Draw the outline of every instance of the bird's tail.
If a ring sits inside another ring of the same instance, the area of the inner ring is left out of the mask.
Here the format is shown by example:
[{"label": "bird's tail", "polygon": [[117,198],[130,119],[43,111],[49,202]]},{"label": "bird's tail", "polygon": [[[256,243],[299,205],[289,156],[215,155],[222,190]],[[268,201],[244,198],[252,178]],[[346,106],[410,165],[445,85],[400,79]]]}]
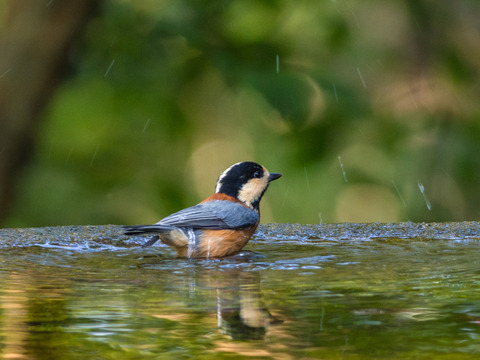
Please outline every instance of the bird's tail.
[{"label": "bird's tail", "polygon": [[133,226],[125,226],[123,227],[125,236],[126,235],[133,235],[149,233],[164,233],[169,232],[175,229],[175,227],[163,225],[135,225]]},{"label": "bird's tail", "polygon": [[[166,233],[172,231],[174,227],[162,225],[138,225],[134,226],[123,226],[125,236],[126,235],[134,235],[150,233],[159,233],[157,234]],[[157,235],[155,235],[148,240],[144,245],[142,245],[143,248],[151,246],[161,238]]]}]

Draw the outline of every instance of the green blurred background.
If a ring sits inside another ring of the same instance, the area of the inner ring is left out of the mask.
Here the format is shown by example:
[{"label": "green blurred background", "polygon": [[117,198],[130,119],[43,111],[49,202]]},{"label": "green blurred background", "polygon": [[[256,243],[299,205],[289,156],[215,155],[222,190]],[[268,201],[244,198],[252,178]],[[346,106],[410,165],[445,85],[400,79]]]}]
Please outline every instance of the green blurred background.
[{"label": "green blurred background", "polygon": [[285,176],[271,185],[262,203],[262,222],[314,223],[337,222],[457,221],[479,219],[480,142],[480,1],[414,0],[399,1],[230,0],[220,1],[168,0],[105,1],[90,20],[69,57],[71,69],[42,114],[42,125],[36,135],[36,152],[16,183],[14,204],[2,226],[17,227],[69,224],[131,224],[155,222],[172,212],[194,204],[212,193],[219,173],[235,162],[252,159]]}]

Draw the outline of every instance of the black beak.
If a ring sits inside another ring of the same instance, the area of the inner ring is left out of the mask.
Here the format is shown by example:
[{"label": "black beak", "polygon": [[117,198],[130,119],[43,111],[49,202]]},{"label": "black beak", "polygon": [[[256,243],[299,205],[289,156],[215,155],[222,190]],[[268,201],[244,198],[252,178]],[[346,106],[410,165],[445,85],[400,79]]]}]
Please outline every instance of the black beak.
[{"label": "black beak", "polygon": [[270,182],[279,178],[283,175],[279,173],[270,173],[269,180],[268,178],[269,182]]}]

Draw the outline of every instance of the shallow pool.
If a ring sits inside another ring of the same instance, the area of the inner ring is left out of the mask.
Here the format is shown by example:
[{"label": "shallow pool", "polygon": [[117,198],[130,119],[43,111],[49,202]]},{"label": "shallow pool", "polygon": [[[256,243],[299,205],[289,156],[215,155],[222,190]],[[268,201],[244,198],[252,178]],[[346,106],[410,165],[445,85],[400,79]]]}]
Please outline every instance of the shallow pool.
[{"label": "shallow pool", "polygon": [[194,260],[176,259],[173,252],[164,245],[142,248],[145,237],[126,238],[116,226],[64,227],[0,230],[0,358],[9,359],[212,359],[233,358],[284,359],[475,359],[480,357],[480,227],[479,223],[423,224],[351,224],[308,226],[283,224],[262,226],[241,256],[219,260]]}]

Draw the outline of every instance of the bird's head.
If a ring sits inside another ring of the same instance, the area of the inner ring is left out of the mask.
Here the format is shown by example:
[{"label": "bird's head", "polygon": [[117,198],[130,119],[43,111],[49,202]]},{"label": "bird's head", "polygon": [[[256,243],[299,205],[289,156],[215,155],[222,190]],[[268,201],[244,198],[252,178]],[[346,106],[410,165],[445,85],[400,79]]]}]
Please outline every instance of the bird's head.
[{"label": "bird's head", "polygon": [[216,193],[221,193],[232,196],[246,204],[247,206],[258,210],[260,200],[267,189],[270,182],[278,178],[282,175],[278,173],[269,173],[267,169],[261,165],[254,162],[250,162],[246,161],[237,163],[225,170],[220,176],[217,182],[216,189]]}]

